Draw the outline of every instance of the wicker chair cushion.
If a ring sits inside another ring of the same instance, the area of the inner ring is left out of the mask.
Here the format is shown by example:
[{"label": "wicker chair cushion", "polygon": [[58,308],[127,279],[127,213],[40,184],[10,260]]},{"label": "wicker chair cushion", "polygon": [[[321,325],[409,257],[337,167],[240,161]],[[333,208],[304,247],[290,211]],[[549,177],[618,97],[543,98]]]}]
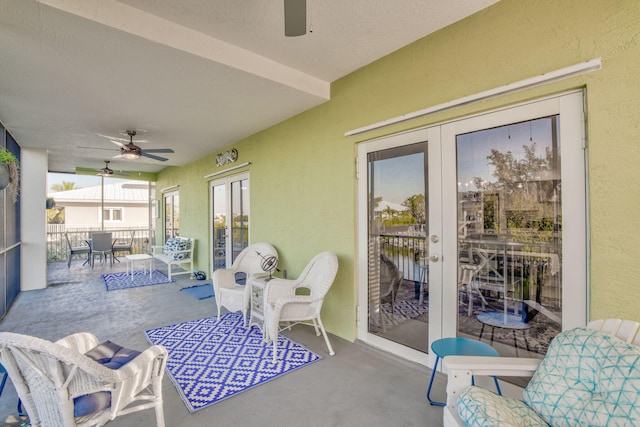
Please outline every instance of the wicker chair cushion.
[{"label": "wicker chair cushion", "polygon": [[246,283],[246,273],[242,272],[236,272],[234,276],[235,278],[235,283],[241,285],[245,285]]},{"label": "wicker chair cushion", "polygon": [[[94,348],[88,351],[85,355],[108,368],[113,369],[117,369],[126,364],[140,354],[139,351],[127,349],[109,341],[105,341]],[[74,417],[80,417],[96,413],[110,407],[111,403],[111,393],[107,391],[103,391],[81,396],[74,399]]]}]

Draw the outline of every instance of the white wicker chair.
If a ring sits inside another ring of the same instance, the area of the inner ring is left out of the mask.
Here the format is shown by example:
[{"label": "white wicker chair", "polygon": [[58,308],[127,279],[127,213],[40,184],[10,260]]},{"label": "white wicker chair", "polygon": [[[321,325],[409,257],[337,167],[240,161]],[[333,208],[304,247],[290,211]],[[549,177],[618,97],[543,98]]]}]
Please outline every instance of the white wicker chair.
[{"label": "white wicker chair", "polygon": [[[262,268],[263,257],[270,256],[278,257],[278,253],[274,247],[267,243],[256,243],[250,245],[240,252],[233,263],[231,267],[224,269],[218,269],[212,272],[212,280],[217,310],[218,320],[220,319],[221,309],[223,307],[227,308],[230,312],[241,311],[243,315],[246,327],[248,319],[247,313],[250,303],[250,287],[248,284],[250,280],[264,276],[269,276]],[[246,274],[246,281],[244,285],[237,284],[235,274],[241,272]]]},{"label": "white wicker chair", "polygon": [[[314,326],[317,336],[322,333],[330,355],[335,355],[321,320],[320,314],[324,298],[334,280],[338,270],[338,261],[336,255],[330,252],[323,252],[313,257],[299,277],[295,280],[280,279],[276,278],[269,281],[264,292],[265,309],[264,316],[264,322],[267,341],[273,341],[273,362],[276,364],[278,336],[281,322],[289,322],[288,328],[299,323]],[[297,295],[296,291],[301,288],[309,289],[309,295]]]},{"label": "white wicker chair", "polygon": [[[493,357],[465,356],[448,356],[443,359],[448,373],[447,392],[447,403],[443,415],[443,427],[462,427],[466,425],[459,415],[457,405],[458,398],[462,392],[472,385],[473,376],[499,376],[532,377],[542,360],[537,358]],[[604,320],[596,320],[588,323],[587,328],[612,335],[630,344],[640,346],[640,323],[634,321],[617,319],[608,319]]]},{"label": "white wicker chair", "polygon": [[[30,336],[2,331],[0,335],[0,361],[7,371],[29,416],[31,426],[100,426],[121,415],[154,407],[158,427],[164,427],[162,383],[167,357],[166,348],[157,345],[151,346],[118,369],[111,369],[86,356],[86,352],[99,345],[100,341],[90,333],[77,333],[53,342]],[[74,417],[74,398],[98,392],[111,392],[111,403],[108,408],[80,417]]]}]

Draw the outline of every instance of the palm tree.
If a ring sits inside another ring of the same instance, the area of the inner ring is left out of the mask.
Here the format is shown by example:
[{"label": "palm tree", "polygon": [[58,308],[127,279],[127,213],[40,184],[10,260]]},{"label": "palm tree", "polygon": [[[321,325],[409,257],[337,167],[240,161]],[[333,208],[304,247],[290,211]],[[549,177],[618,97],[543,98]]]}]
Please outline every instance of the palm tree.
[{"label": "palm tree", "polygon": [[52,185],[51,184],[50,190],[55,192],[62,191],[66,191],[70,190],[75,189],[75,183],[73,182],[69,182],[63,181],[62,184],[57,183]]}]

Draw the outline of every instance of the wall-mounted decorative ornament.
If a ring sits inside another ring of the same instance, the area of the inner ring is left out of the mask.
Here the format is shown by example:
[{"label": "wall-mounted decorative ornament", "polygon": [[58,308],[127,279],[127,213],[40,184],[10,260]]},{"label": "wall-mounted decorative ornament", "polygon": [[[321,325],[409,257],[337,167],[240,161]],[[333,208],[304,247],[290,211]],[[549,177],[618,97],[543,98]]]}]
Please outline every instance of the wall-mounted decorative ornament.
[{"label": "wall-mounted decorative ornament", "polygon": [[236,161],[238,157],[238,152],[235,148],[216,155],[216,165],[219,167],[229,163],[232,163]]}]

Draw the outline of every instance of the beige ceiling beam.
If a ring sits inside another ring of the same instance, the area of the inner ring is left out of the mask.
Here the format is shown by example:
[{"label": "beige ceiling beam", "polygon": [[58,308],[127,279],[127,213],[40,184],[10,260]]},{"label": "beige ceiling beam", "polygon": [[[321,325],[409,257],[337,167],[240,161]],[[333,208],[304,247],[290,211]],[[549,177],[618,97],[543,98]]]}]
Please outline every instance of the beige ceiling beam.
[{"label": "beige ceiling beam", "polygon": [[202,33],[140,10],[115,0],[36,0],[42,4],[139,37],[195,55],[295,89],[325,99],[330,99],[330,83],[300,71]]}]

